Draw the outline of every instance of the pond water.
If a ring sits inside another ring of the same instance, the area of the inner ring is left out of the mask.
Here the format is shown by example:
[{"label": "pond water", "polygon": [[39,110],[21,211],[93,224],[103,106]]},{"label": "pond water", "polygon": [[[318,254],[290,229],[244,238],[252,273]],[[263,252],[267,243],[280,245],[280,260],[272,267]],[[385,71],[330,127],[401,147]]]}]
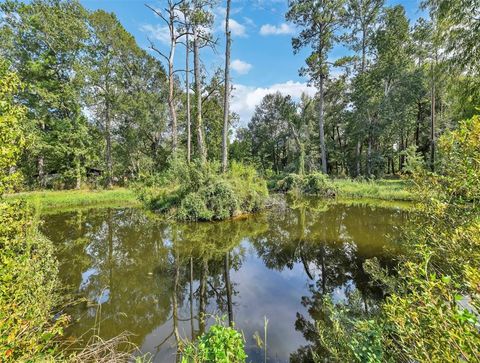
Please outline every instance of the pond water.
[{"label": "pond water", "polygon": [[268,362],[305,361],[312,341],[315,320],[322,319],[322,298],[329,296],[336,304],[343,303],[349,305],[352,311],[373,312],[383,293],[370,283],[362,265],[366,259],[377,257],[382,265],[392,265],[396,246],[392,241],[407,218],[407,212],[401,209],[309,201],[295,203],[288,208],[279,208],[242,220],[222,222],[181,224],[162,221],[141,209],[129,208],[82,209],[75,211],[44,216],[43,231],[57,245],[61,279],[64,284],[88,299],[70,311],[74,321],[65,334],[85,343],[94,332],[106,340],[127,330],[134,335],[130,339],[145,353],[150,352],[155,362],[175,362],[176,340],[199,335],[215,321],[212,315],[230,317],[244,334],[249,362],[264,362],[264,352],[254,335],[264,336],[264,321],[268,318],[267,341]]}]

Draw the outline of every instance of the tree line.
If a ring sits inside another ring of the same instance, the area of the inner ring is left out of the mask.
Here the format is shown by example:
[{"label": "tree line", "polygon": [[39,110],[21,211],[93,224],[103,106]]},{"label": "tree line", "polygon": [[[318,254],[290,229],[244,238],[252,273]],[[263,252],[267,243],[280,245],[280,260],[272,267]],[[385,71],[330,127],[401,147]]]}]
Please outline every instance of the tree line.
[{"label": "tree line", "polygon": [[[202,57],[207,47],[219,48],[214,29],[214,9],[218,2],[211,0],[165,0],[160,8],[145,4],[167,29],[168,47],[160,46],[148,38],[149,50],[142,49],[113,14],[100,10],[88,11],[76,0],[35,0],[28,3],[9,0],[1,4],[0,57],[9,60],[9,68],[17,74],[22,85],[16,99],[27,111],[22,127],[27,141],[18,167],[29,187],[81,188],[84,183],[112,186],[165,170],[176,159],[220,162],[225,173],[229,158],[254,165],[266,174],[293,172],[302,174],[320,170],[329,175],[370,177],[403,172],[409,152],[419,152],[433,171],[436,163],[435,142],[440,134],[477,113],[480,96],[478,89],[478,7],[474,0],[464,5],[446,0],[428,0],[421,5],[429,15],[411,24],[402,5],[389,7],[381,0],[295,0],[289,2],[286,19],[297,26],[298,34],[291,40],[294,53],[306,48],[312,50],[300,72],[318,89],[314,97],[304,96],[298,101],[281,94],[266,95],[246,127],[235,128],[239,118],[229,108],[232,88],[229,69],[231,41],[229,25],[230,1],[226,1],[225,28],[225,66],[208,77]],[[339,46],[348,50],[348,55],[334,61],[331,56],[332,49]],[[178,47],[184,47],[184,59],[178,59]]]},{"label": "tree line", "polygon": [[[422,7],[428,14],[428,18],[421,17],[412,24],[402,5],[386,6],[384,0],[290,0],[286,19],[297,25],[299,32],[292,40],[293,51],[297,52],[304,48],[312,49],[301,72],[318,91],[314,98],[304,95],[298,103],[290,97],[279,93],[267,95],[256,109],[253,117],[246,127],[238,130],[232,153],[234,158],[256,162],[264,171],[305,173],[317,170],[334,175],[373,177],[403,172],[408,153],[420,153],[431,170],[436,170],[436,139],[447,130],[454,128],[459,121],[477,115],[480,102],[478,83],[479,66],[477,45],[479,40],[478,21],[478,1],[462,2],[437,0],[423,2]],[[335,46],[349,50],[347,55],[333,61],[331,53]]]},{"label": "tree line", "polygon": [[[213,1],[167,1],[164,10],[145,4],[160,21],[168,25],[170,43],[166,54],[151,40],[148,50],[142,49],[113,14],[102,10],[88,11],[78,1],[56,0],[35,0],[31,2],[6,1],[0,5],[1,13],[0,57],[9,59],[9,68],[19,76],[22,86],[17,98],[27,111],[23,126],[27,141],[19,165],[27,185],[34,187],[81,188],[84,182],[108,186],[166,169],[173,158],[186,157],[189,162],[193,158],[222,160],[226,171],[229,127],[236,117],[229,112],[229,56],[224,69],[219,69],[208,79],[201,59],[203,47],[216,47],[217,41],[213,36]],[[174,62],[176,49],[179,45],[187,48],[183,66]],[[227,19],[225,30],[227,41],[230,45],[229,23]],[[193,73],[190,62],[193,53]]]}]

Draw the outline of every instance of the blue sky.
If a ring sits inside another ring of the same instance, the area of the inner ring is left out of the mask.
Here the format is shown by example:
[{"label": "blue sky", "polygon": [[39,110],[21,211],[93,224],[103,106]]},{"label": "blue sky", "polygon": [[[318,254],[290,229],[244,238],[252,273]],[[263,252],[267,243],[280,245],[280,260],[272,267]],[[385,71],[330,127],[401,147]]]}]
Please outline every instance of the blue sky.
[{"label": "blue sky", "polygon": [[[268,92],[279,91],[297,98],[304,92],[314,95],[315,89],[307,86],[307,80],[298,75],[298,69],[303,66],[305,57],[309,54],[308,49],[294,56],[291,46],[291,39],[295,32],[295,27],[285,22],[284,15],[287,9],[287,0],[232,0],[231,22],[233,38],[232,51],[232,76],[235,89],[232,102],[232,109],[240,115],[242,124],[247,123],[255,107]],[[84,6],[92,10],[100,8],[115,14],[127,30],[134,35],[141,47],[148,48],[148,38],[152,39],[159,48],[168,49],[162,41],[167,33],[160,19],[144,6],[145,2],[155,7],[161,7],[162,1],[157,0],[80,0]],[[220,39],[217,53],[204,49],[202,56],[207,72],[211,75],[217,67],[223,67],[224,38],[222,26],[226,1],[219,1],[215,11],[215,35]],[[387,0],[387,5],[403,4],[412,23],[420,16],[424,15],[419,9],[420,0]],[[183,46],[179,45],[176,60],[177,67],[183,69],[184,57]],[[333,49],[330,55],[331,59],[335,59],[346,54],[347,50],[339,46]]]}]

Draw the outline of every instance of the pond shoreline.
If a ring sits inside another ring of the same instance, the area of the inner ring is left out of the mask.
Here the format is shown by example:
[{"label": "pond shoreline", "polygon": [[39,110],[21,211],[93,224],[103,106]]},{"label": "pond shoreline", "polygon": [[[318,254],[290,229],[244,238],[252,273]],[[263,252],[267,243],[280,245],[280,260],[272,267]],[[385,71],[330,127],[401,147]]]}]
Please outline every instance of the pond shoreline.
[{"label": "pond shoreline", "polygon": [[[57,191],[47,190],[42,190],[27,192],[23,192],[6,195],[6,198],[12,200],[24,200],[31,203],[36,204],[44,211],[49,212],[52,208],[64,210],[81,207],[111,207],[140,206],[141,204],[133,190],[126,188],[112,188],[114,189],[96,190],[61,190]],[[337,179],[332,182],[338,189],[338,197],[331,200],[343,203],[347,202],[350,203],[356,202],[370,204],[374,204],[386,202],[405,202],[409,203],[415,201],[415,197],[408,191],[408,185],[405,181],[399,180],[359,181]]]}]

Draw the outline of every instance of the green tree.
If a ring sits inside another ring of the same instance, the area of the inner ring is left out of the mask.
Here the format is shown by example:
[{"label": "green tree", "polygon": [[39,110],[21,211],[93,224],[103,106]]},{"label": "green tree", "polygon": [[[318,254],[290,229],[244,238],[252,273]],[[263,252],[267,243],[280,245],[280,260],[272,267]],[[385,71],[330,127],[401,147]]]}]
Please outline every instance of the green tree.
[{"label": "green tree", "polygon": [[25,138],[24,133],[21,127],[21,123],[25,120],[25,108],[14,102],[14,96],[20,91],[20,81],[17,74],[9,70],[8,64],[5,59],[0,58],[0,196],[10,189],[18,179],[19,174],[16,168],[18,159],[22,151],[22,147],[25,142]]},{"label": "green tree", "polygon": [[[347,3],[347,12],[346,17],[347,21],[347,25],[351,31],[347,38],[347,43],[359,56],[359,64],[357,67],[357,74],[362,75],[367,69],[369,58],[373,49],[373,36],[378,22],[378,18],[384,4],[384,0],[349,0]],[[355,104],[355,111],[353,117],[355,123],[354,127],[355,131],[351,133],[356,138],[355,157],[355,171],[354,175],[358,176],[361,172],[361,146],[365,137],[365,132],[362,126],[366,124],[367,116],[362,104]]]},{"label": "green tree", "polygon": [[88,106],[92,116],[99,126],[104,136],[105,144],[104,158],[105,162],[105,183],[107,187],[111,187],[113,183],[113,137],[120,118],[121,105],[122,97],[126,91],[124,85],[124,81],[128,76],[127,72],[129,62],[132,56],[138,56],[140,50],[136,44],[134,39],[123,27],[114,15],[101,10],[97,10],[89,15],[89,24],[91,28],[91,36],[88,48],[88,76],[86,93]]},{"label": "green tree", "polygon": [[308,75],[313,82],[317,85],[319,93],[318,107],[319,107],[318,117],[321,153],[322,171],[327,174],[327,153],[325,141],[324,124],[324,84],[329,72],[328,52],[332,49],[334,43],[338,40],[336,34],[342,24],[344,12],[344,2],[341,0],[297,0],[289,2],[289,9],[286,15],[286,19],[294,23],[302,29],[299,35],[292,40],[292,45],[295,52],[307,46],[311,46],[313,50],[312,54],[306,59],[307,67],[301,70],[301,74]]},{"label": "green tree", "polygon": [[1,9],[4,15],[1,24],[3,43],[2,52],[5,57],[12,60],[12,66],[17,72],[25,86],[19,96],[27,110],[29,146],[24,156],[25,163],[21,166],[30,179],[36,175],[41,186],[46,186],[46,175],[56,173],[68,178],[72,174],[78,179],[82,161],[82,156],[85,146],[84,142],[87,125],[81,109],[80,94],[83,82],[82,56],[87,36],[87,29],[85,21],[86,13],[82,6],[76,1],[48,0],[37,0],[27,3],[8,1],[1,4]]}]

